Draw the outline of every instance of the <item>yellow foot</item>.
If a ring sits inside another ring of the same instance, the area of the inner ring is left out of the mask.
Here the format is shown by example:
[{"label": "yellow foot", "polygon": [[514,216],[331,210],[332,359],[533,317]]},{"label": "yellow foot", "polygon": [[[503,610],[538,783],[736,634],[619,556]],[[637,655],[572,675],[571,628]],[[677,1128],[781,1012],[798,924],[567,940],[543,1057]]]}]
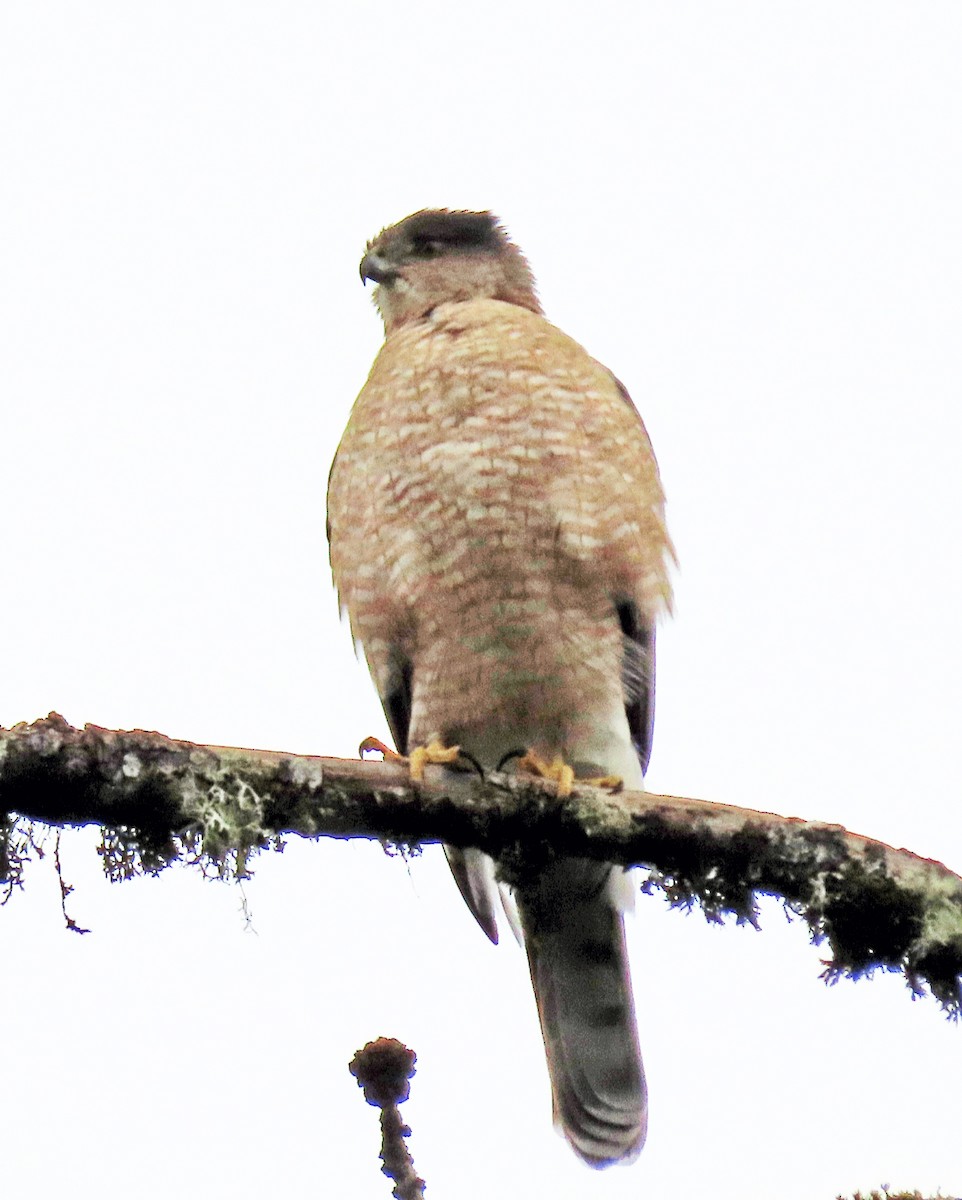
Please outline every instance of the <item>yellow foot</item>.
[{"label": "yellow foot", "polygon": [[557,784],[557,792],[559,796],[567,796],[571,794],[575,778],[573,768],[557,755],[550,764],[530,749],[517,762],[517,770],[553,781]]},{"label": "yellow foot", "polygon": [[424,770],[427,764],[450,764],[456,762],[460,753],[460,746],[445,747],[439,740],[433,740],[426,746],[418,746],[413,749],[409,757],[410,773],[412,781],[422,781],[424,777]]},{"label": "yellow foot", "polygon": [[570,796],[575,782],[591,786],[619,791],[623,784],[622,778],[612,775],[580,779],[576,780],[573,768],[558,755],[549,763],[530,749],[516,762],[518,770],[555,782],[557,786],[557,794],[562,797]]},{"label": "yellow foot", "polygon": [[579,779],[578,783],[617,792],[623,790],[624,782],[622,777],[614,775],[603,776]]},{"label": "yellow foot", "polygon": [[437,740],[432,740],[428,745],[415,747],[409,756],[401,755],[376,737],[371,736],[364,739],[359,746],[359,754],[362,758],[366,752],[380,752],[385,761],[404,762],[409,764],[410,776],[413,781],[423,781],[425,767],[430,764],[452,764],[459,758],[460,746],[446,747]]}]

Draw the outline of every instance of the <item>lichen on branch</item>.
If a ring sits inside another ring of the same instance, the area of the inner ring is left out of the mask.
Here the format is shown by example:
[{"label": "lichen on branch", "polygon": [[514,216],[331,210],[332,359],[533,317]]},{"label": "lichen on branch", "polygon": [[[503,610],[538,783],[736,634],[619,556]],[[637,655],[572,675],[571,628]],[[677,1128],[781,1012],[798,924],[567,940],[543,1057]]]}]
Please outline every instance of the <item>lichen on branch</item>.
[{"label": "lichen on branch", "polygon": [[661,889],[675,906],[700,906],[712,921],[729,916],[758,925],[758,895],[776,895],[807,921],[813,940],[827,945],[826,978],[858,977],[880,969],[902,972],[914,993],[929,989],[951,1016],[962,1010],[962,879],[938,863],[848,832],[841,827],[697,800],[639,792],[613,794],[584,786],[562,799],[553,785],[527,776],[429,769],[425,782],[413,785],[404,763],[305,757],[277,752],[197,745],[142,731],[112,731],[89,725],[78,731],[55,715],[0,732],[0,812],[9,813],[0,843],[0,877],[15,885],[33,844],[30,822],[56,826],[98,824],[103,830],[101,852],[112,879],[157,872],[182,860],[223,875],[244,876],[256,851],[279,847],[286,835],[374,838],[408,846],[437,841],[480,848],[497,857],[506,879],[521,879],[557,854],[586,857],[648,869],[644,890]]}]

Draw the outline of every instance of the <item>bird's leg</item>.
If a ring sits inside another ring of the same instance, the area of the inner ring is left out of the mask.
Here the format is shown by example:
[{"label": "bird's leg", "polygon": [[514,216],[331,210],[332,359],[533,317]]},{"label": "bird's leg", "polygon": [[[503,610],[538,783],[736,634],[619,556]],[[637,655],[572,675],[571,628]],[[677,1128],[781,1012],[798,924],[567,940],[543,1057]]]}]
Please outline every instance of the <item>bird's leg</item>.
[{"label": "bird's leg", "polygon": [[576,782],[590,786],[615,790],[621,789],[623,782],[619,776],[610,775],[580,779],[576,779],[573,768],[558,755],[550,763],[530,749],[517,761],[517,770],[556,782],[558,796],[566,797],[570,795]]},{"label": "bird's leg", "polygon": [[358,749],[361,756],[367,751],[379,751],[386,761],[408,762],[411,780],[418,782],[423,781],[425,767],[430,764],[450,764],[456,762],[460,753],[460,746],[447,747],[435,738],[425,746],[416,746],[407,757],[400,754],[375,737],[366,737]]},{"label": "bird's leg", "polygon": [[413,781],[422,781],[424,777],[424,770],[427,764],[451,764],[457,761],[460,753],[460,747],[456,745],[448,747],[444,746],[439,740],[434,739],[425,746],[416,746],[409,755],[410,774]]}]

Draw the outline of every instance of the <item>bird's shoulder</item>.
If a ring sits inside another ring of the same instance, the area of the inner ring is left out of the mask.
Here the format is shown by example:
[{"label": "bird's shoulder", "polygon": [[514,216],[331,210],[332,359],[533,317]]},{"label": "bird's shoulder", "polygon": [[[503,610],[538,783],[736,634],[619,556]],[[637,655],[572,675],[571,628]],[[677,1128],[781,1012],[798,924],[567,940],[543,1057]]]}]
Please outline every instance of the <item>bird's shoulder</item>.
[{"label": "bird's shoulder", "polygon": [[523,394],[577,393],[589,401],[609,406],[619,415],[641,426],[641,421],[626,389],[606,366],[597,360],[577,341],[541,314],[501,300],[483,298],[439,304],[428,316],[392,332],[383,343],[360,397],[366,402],[395,398],[413,388],[430,388],[432,378],[448,381],[453,373],[464,378],[504,378],[507,387]]}]

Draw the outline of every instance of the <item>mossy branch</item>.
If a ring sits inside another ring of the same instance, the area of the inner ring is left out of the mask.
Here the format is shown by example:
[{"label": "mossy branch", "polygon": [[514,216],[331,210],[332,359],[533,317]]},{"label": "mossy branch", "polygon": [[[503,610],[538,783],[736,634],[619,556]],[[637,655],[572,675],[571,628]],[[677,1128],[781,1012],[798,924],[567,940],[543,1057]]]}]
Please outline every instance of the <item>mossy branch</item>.
[{"label": "mossy branch", "polygon": [[942,865],[830,825],[679,797],[633,792],[613,794],[586,787],[561,800],[553,785],[525,776],[429,769],[425,783],[413,786],[404,764],[298,756],[277,752],[197,745],[142,731],[120,732],[89,726],[77,731],[53,713],[46,719],[0,731],[0,812],[9,813],[0,852],[0,877],[15,885],[32,844],[30,821],[59,826],[97,824],[103,828],[101,852],[112,879],[156,872],[176,861],[191,861],[224,875],[245,875],[252,853],[281,845],[284,835],[374,838],[406,846],[438,841],[481,848],[499,858],[506,877],[522,876],[558,853],[648,868],[644,890],[662,889],[674,906],[700,905],[712,921],[728,915],[757,925],[757,896],[776,895],[808,923],[814,941],[828,943],[825,978],[856,977],[881,969],[902,972],[915,994],[928,989],[953,1017],[962,1007],[962,880]]}]

